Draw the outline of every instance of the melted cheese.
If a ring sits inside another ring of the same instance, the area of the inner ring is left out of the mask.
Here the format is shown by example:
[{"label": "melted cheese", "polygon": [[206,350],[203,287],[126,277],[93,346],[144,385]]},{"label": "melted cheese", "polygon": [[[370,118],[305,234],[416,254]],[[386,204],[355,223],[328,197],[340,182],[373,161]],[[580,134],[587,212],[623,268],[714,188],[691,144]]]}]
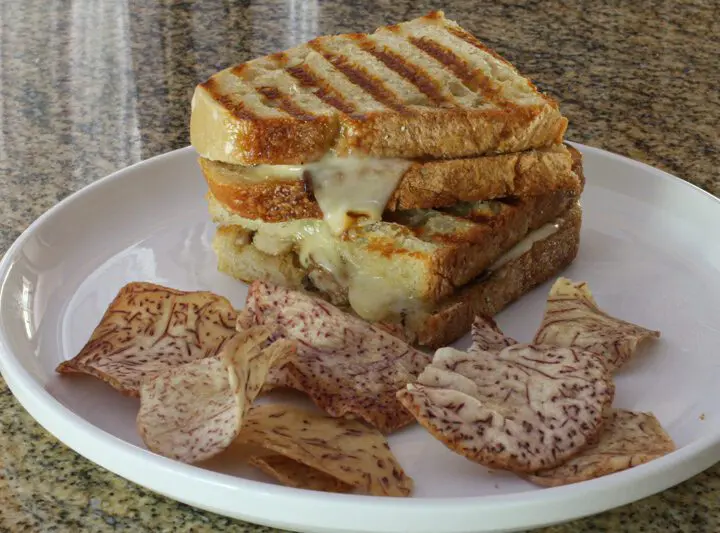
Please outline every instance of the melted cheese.
[{"label": "melted cheese", "polygon": [[347,276],[346,264],[343,258],[337,241],[334,236],[329,233],[327,225],[321,224],[311,231],[306,231],[304,237],[298,244],[298,256],[303,267],[307,267],[311,261],[328,271],[332,274],[339,283],[344,284]]},{"label": "melted cheese", "polygon": [[252,243],[261,251],[270,255],[280,255],[295,250],[302,266],[306,268],[312,263],[322,267],[340,282],[346,278],[345,262],[341,256],[337,238],[333,236],[324,222],[319,220],[299,220],[285,223],[267,223],[257,222],[253,224],[255,232]]},{"label": "melted cheese", "polygon": [[507,252],[501,256],[490,266],[489,271],[497,270],[509,262],[521,256],[530,251],[534,243],[544,240],[557,232],[562,223],[562,219],[558,219],[550,223],[544,225],[530,233]]},{"label": "melted cheese", "polygon": [[353,310],[362,318],[369,321],[379,321],[397,318],[403,313],[422,308],[422,303],[415,298],[409,297],[405,289],[392,279],[369,274],[361,269],[356,269],[348,279],[348,300]]},{"label": "melted cheese", "polygon": [[355,217],[362,217],[369,221],[379,221],[387,203],[402,176],[412,164],[408,160],[347,157],[337,157],[330,155],[319,161],[305,165],[305,170],[310,176],[314,194],[326,221],[333,234],[339,235],[351,226]]},{"label": "melted cheese", "polygon": [[261,164],[253,166],[237,166],[235,173],[237,177],[244,181],[255,183],[259,183],[267,181],[280,180],[302,180],[304,168],[303,165],[269,165]]},{"label": "melted cheese", "polygon": [[359,219],[365,222],[379,221],[387,203],[402,176],[413,163],[406,160],[351,157],[337,157],[332,153],[318,161],[302,165],[274,165],[236,166],[232,172],[232,179],[253,183],[277,180],[308,180],[325,220],[333,234],[340,235]]}]

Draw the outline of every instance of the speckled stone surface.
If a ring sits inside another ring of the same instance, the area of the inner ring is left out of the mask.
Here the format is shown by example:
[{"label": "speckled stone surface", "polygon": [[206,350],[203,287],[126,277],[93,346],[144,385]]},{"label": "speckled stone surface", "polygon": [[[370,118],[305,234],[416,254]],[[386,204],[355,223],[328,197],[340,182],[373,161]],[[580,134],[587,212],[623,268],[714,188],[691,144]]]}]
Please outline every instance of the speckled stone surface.
[{"label": "speckled stone surface", "polygon": [[[438,3],[403,0],[368,2],[315,1],[165,2],[135,1],[124,2],[11,0],[0,3],[0,255],[34,219],[67,195],[113,171],[146,158],[187,145],[188,106],[194,85],[220,68],[330,32],[365,30],[422,14]],[[716,52],[720,46],[720,6],[713,0],[690,1],[582,2],[505,0],[490,2],[462,0],[445,4],[445,11],[505,55],[559,100],[570,121],[569,138],[635,158],[671,172],[717,195],[720,191],[720,71]],[[225,519],[154,495],[86,461],[51,437],[26,414],[0,380],[0,531],[228,531],[257,533],[270,530]],[[655,532],[720,532],[720,467],[716,467],[671,490],[609,513],[544,530],[555,533],[602,531]]]}]

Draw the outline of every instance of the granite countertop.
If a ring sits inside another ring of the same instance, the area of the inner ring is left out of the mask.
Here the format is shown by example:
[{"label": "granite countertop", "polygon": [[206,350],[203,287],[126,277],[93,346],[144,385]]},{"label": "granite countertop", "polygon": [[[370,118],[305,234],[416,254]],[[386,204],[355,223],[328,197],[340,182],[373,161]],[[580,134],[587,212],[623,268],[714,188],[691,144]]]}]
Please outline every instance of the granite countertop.
[{"label": "granite countertop", "polygon": [[[304,1],[181,2],[137,0],[122,2],[12,0],[0,4],[0,255],[33,220],[64,197],[111,172],[141,160],[188,144],[189,101],[195,84],[222,67],[326,33],[363,30],[421,15],[439,3],[404,0],[368,2]],[[617,152],[668,171],[720,196],[720,71],[717,56],[720,38],[717,3],[712,0],[685,1],[585,2],[500,0],[484,2],[461,0],[447,3],[445,11],[505,55],[559,100],[570,121],[569,139]],[[0,531],[214,531],[257,532],[269,530],[199,511],[146,491],[90,463],[54,439],[27,415],[0,379]],[[662,532],[667,531],[709,532],[720,531],[720,465],[669,491],[604,514],[544,530],[557,533],[592,531]]]}]

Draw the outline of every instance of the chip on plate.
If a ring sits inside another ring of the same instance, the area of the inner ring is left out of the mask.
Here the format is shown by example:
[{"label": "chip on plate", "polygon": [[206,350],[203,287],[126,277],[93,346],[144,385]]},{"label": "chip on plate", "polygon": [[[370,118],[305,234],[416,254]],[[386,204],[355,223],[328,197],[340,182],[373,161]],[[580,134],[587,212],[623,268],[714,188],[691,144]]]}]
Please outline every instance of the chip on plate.
[{"label": "chip on plate", "polygon": [[392,453],[384,436],[377,430],[355,420],[340,419],[282,404],[263,404],[254,406],[247,415],[243,427],[235,441],[239,444],[251,444],[284,456],[335,478],[343,483],[368,494],[388,496],[408,496],[413,488],[412,479],[407,476]]},{"label": "chip on plate", "polygon": [[614,409],[607,417],[602,433],[598,442],[556,468],[540,471],[525,477],[538,485],[551,487],[580,482],[617,472],[654,460],[675,450],[675,445],[653,414],[619,409]]},{"label": "chip on plate", "polygon": [[517,344],[517,341],[505,335],[499,328],[494,320],[489,317],[476,317],[473,322],[471,331],[472,343],[472,350],[476,350],[490,352],[499,352],[505,347]]},{"label": "chip on plate", "polygon": [[144,378],[154,376],[169,368],[218,354],[227,340],[235,334],[236,313],[228,300],[209,292],[185,292],[149,283],[133,282],[123,287],[110,305],[87,343],[73,359],[61,363],[55,371],[62,373],[82,373],[98,377],[126,395],[138,396],[141,383]]},{"label": "chip on plate", "polygon": [[[352,417],[364,420],[386,434],[412,422],[413,418],[396,399],[396,392],[416,377],[430,361],[430,356],[413,348],[387,331],[346,313],[327,302],[302,293],[256,280],[250,287],[245,311],[238,318],[238,326],[271,325],[279,336],[297,341],[297,357],[271,379],[273,386],[285,385],[303,391],[322,409],[334,417]],[[290,378],[280,382],[284,375]]]},{"label": "chip on plate", "polygon": [[591,442],[598,438],[603,422],[603,414],[612,404],[614,393],[612,378],[603,361],[597,356],[569,348],[514,344],[494,353],[476,349],[464,352],[451,348],[442,348],[436,352],[431,365],[426,368],[415,383],[398,392],[398,398],[426,429],[449,448],[471,460],[489,467],[521,473],[528,473],[557,466],[578,453]]},{"label": "chip on plate", "polygon": [[351,492],[353,487],[326,473],[304,464],[279,454],[251,456],[247,462],[287,486],[309,490],[343,493]]},{"label": "chip on plate", "polygon": [[635,352],[639,343],[646,339],[659,337],[660,333],[613,317],[602,311],[597,305],[586,283],[582,282],[575,283],[565,278],[559,278],[551,289],[542,323],[535,337],[534,343],[577,348],[603,356],[606,360],[611,371],[615,371],[626,363]]},{"label": "chip on plate", "polygon": [[238,435],[245,414],[263,386],[269,370],[273,365],[286,361],[295,352],[292,343],[282,339],[264,347],[272,331],[268,328],[260,327],[239,332],[227,342],[218,357],[206,358],[168,369],[141,385],[141,405],[137,420],[138,430],[148,449],[161,455],[188,463],[203,461],[225,450]]}]

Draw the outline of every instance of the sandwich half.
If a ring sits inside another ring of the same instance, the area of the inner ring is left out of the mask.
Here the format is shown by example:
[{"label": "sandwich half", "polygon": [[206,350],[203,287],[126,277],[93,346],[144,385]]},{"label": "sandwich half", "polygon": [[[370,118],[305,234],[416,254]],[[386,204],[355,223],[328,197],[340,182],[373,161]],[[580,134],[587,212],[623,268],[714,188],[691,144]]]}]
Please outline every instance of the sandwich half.
[{"label": "sandwich half", "polygon": [[238,65],[217,73],[197,88],[192,101],[191,133],[192,143],[204,158],[234,164],[295,164],[318,160],[331,151],[341,157],[360,154],[377,158],[446,159],[515,152],[561,143],[567,124],[556,102],[540,92],[508,62],[438,11],[408,22],[379,28],[372,34],[350,34],[321,37],[294,48]]},{"label": "sandwich half", "polygon": [[581,212],[578,201],[583,187],[581,154],[562,143],[567,122],[554,101],[541,93],[511,65],[438,11],[412,21],[378,29],[375,33],[323,37],[290,50],[244,63],[216,74],[195,90],[191,122],[191,140],[200,155],[200,166],[207,182],[210,213],[218,228],[213,245],[220,270],[247,282],[259,279],[315,293],[370,321],[380,323],[415,343],[432,347],[448,344],[468,331],[475,314],[492,315],[568,265],[578,252]]}]

